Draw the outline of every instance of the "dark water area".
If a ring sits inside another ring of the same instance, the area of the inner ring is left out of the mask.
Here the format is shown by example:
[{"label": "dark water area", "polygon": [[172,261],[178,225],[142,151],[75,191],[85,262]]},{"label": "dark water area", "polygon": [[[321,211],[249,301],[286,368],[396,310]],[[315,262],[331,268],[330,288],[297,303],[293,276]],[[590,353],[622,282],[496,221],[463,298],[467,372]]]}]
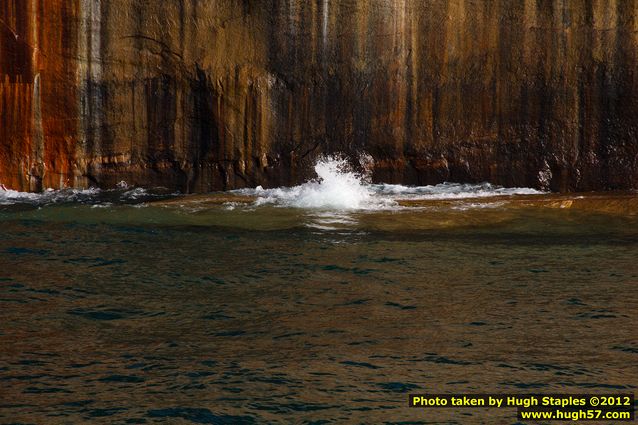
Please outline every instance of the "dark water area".
[{"label": "dark water area", "polygon": [[78,194],[74,199],[3,202],[0,214],[0,423],[185,423],[208,424],[326,423],[517,424],[514,409],[408,409],[408,393],[596,393],[635,392],[638,384],[638,219],[637,215],[539,205],[548,196],[537,195],[523,207],[506,198],[482,203],[433,201],[418,208],[342,211],[325,211],[266,205],[255,207],[225,201],[203,206],[183,197],[139,195],[125,201]]}]

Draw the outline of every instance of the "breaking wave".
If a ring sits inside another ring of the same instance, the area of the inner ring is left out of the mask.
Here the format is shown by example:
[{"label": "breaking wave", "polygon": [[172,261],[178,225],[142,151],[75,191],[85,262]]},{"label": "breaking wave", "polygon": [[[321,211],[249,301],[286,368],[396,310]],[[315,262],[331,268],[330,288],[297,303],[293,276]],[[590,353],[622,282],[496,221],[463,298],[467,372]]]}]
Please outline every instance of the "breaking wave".
[{"label": "breaking wave", "polygon": [[269,189],[264,189],[260,186],[253,189],[244,189],[233,191],[234,193],[258,197],[254,205],[269,205],[309,209],[342,210],[378,210],[399,208],[399,201],[408,200],[452,200],[520,195],[542,194],[538,190],[527,188],[504,188],[487,183],[475,184],[446,183],[424,186],[407,186],[395,184],[369,184],[370,171],[362,173],[353,172],[346,159],[339,157],[327,156],[319,159],[315,166],[316,178],[298,186]]},{"label": "breaking wave", "polygon": [[50,189],[35,193],[29,192],[22,192],[4,188],[0,188],[0,205],[5,205],[24,204],[36,206],[42,206],[54,204],[69,203],[73,203],[95,205],[106,205],[113,202],[120,203],[136,203],[167,196],[165,191],[155,189],[151,190],[140,188],[131,188],[120,184],[117,189],[107,190],[102,190],[97,188],[81,189],[62,189],[58,190]]},{"label": "breaking wave", "polygon": [[[359,159],[363,172],[354,171],[344,156],[326,156],[319,159],[314,168],[317,177],[298,186],[267,189],[261,187],[231,191],[233,194],[257,198],[250,208],[267,205],[296,208],[318,211],[332,211],[389,210],[406,208],[400,205],[402,201],[445,200],[457,200],[518,195],[530,195],[544,193],[530,188],[504,188],[487,183],[475,184],[446,183],[426,186],[407,186],[395,184],[371,184],[370,179],[373,162],[369,156],[363,155]],[[38,206],[65,203],[73,203],[103,206],[115,204],[137,204],[174,197],[180,195],[161,188],[149,189],[128,186],[125,182],[120,182],[116,189],[104,190],[93,188],[83,190],[75,189],[48,190],[38,193],[21,192],[0,187],[0,206],[19,204]],[[227,209],[245,206],[244,202],[226,204]]]},{"label": "breaking wave", "polygon": [[344,158],[328,156],[319,159],[314,168],[317,178],[298,186],[269,189],[264,189],[260,186],[254,189],[242,189],[233,192],[257,197],[256,206],[272,204],[290,207],[317,209],[355,210],[360,209],[380,209],[395,205],[394,201],[377,196],[373,187],[367,183],[367,175],[354,172]]}]

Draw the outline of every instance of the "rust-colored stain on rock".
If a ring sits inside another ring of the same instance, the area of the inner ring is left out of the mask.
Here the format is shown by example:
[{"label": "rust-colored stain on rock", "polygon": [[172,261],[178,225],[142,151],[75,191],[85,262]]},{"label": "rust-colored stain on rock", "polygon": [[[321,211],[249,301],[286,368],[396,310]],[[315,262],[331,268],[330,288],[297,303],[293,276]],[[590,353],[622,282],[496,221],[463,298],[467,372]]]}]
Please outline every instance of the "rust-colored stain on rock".
[{"label": "rust-colored stain on rock", "polygon": [[[85,184],[84,178],[75,182],[75,177],[80,177],[83,171],[75,171],[77,166],[75,162],[77,145],[80,141],[78,135],[78,126],[81,118],[78,101],[77,78],[77,70],[79,6],[78,1],[58,0],[49,0],[40,3],[40,13],[45,24],[38,27],[38,47],[40,51],[38,58],[37,92],[34,93],[34,99],[38,104],[35,109],[33,125],[41,148],[38,152],[42,167],[36,175],[42,182],[43,187],[71,187]],[[49,28],[56,29],[50,32]]]},{"label": "rust-colored stain on rock", "polygon": [[28,165],[24,163],[30,159],[33,79],[32,64],[31,24],[30,20],[32,13],[26,2],[18,0],[10,0],[0,4],[0,84],[0,183],[13,188],[27,189],[18,178],[18,174],[23,175],[28,169]]},{"label": "rust-colored stain on rock", "polygon": [[41,2],[28,2],[17,0],[9,0],[3,3],[0,16],[1,35],[0,68],[1,73],[0,90],[2,127],[0,131],[0,182],[15,189],[36,191],[51,187],[55,188],[73,186],[73,164],[75,160],[74,146],[78,139],[77,124],[81,118],[77,105],[76,72],[78,5],[74,1],[56,0]]},{"label": "rust-colored stain on rock", "polygon": [[130,184],[167,187],[198,192],[258,185],[270,186],[296,184],[309,176],[310,165],[320,153],[371,154],[375,161],[374,180],[424,185],[444,181],[489,181],[502,185],[531,186],[563,191],[635,188],[638,184],[638,61],[638,1],[522,0],[434,0],[305,1],[301,0],[148,1],[132,0],[53,0],[30,2],[7,0],[0,7],[0,183],[19,190],[67,187],[112,186],[123,179]]}]

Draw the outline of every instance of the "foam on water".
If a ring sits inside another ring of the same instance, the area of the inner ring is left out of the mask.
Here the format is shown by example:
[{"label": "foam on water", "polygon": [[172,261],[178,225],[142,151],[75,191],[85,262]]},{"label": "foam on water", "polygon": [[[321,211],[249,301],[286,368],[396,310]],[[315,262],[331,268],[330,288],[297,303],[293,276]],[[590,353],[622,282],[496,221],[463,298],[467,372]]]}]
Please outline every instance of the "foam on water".
[{"label": "foam on water", "polygon": [[353,172],[344,158],[327,156],[319,159],[315,166],[316,178],[301,185],[287,188],[264,189],[260,186],[254,189],[240,189],[232,192],[258,197],[255,206],[269,205],[309,209],[332,210],[384,210],[401,208],[398,201],[405,200],[448,200],[480,198],[502,196],[542,194],[538,190],[527,188],[504,188],[487,183],[473,184],[446,183],[426,186],[406,186],[394,184],[368,184],[369,173],[361,174]]},{"label": "foam on water", "polygon": [[0,189],[0,205],[10,205],[18,203],[39,204],[37,205],[64,202],[82,202],[96,197],[101,191],[95,188],[85,189],[86,190],[68,189],[57,190],[49,189],[39,193],[23,192],[7,189]]},{"label": "foam on water", "polygon": [[[257,197],[256,202],[248,207],[250,209],[264,205],[297,208],[315,211],[345,212],[358,211],[394,210],[408,208],[400,205],[400,201],[415,200],[458,200],[489,197],[539,194],[544,193],[530,188],[503,188],[486,183],[475,184],[444,183],[439,185],[421,186],[408,186],[393,184],[370,184],[370,179],[373,162],[369,156],[362,155],[359,161],[364,172],[360,173],[353,171],[346,159],[340,156],[328,156],[320,158],[315,165],[316,178],[297,186],[266,189],[261,187],[231,191],[236,194]],[[53,190],[49,189],[39,193],[30,193],[0,188],[0,205],[27,204],[40,206],[62,203],[75,203],[108,206],[115,204],[139,204],[154,199],[177,196],[159,188],[149,190],[132,187],[121,181],[114,190],[103,190],[92,188],[83,190],[73,189]],[[224,205],[227,210],[239,208],[245,210],[245,204],[240,202]]]},{"label": "foam on water", "polygon": [[17,191],[0,187],[0,205],[28,204],[29,205],[42,206],[54,204],[67,203],[90,204],[96,206],[100,206],[107,207],[113,205],[113,202],[122,203],[136,203],[155,198],[167,196],[166,194],[153,190],[149,190],[141,188],[133,188],[120,182],[117,189],[109,190],[103,190],[96,188],[82,189],[84,190],[67,188],[58,190],[48,189],[37,193]]},{"label": "foam on water", "polygon": [[493,185],[489,183],[471,184],[451,183],[447,182],[438,185],[416,186],[409,186],[386,184],[373,185],[377,193],[391,197],[397,200],[449,200],[458,199],[481,198],[499,196],[526,195],[541,194],[544,192],[529,188],[506,188]]},{"label": "foam on water", "polygon": [[270,204],[291,207],[302,208],[340,210],[377,209],[396,205],[394,201],[375,196],[372,186],[366,183],[366,177],[351,170],[346,160],[338,157],[323,157],[318,160],[315,166],[317,178],[298,186],[287,188],[264,189],[260,186],[254,189],[244,189],[233,192],[257,197],[256,206]]}]

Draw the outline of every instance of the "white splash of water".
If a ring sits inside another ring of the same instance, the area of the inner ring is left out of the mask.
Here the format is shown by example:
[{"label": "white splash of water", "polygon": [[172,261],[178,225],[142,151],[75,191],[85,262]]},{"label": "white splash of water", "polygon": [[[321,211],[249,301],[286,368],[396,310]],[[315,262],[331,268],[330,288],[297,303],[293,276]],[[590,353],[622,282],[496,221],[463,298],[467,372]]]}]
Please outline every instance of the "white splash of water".
[{"label": "white splash of water", "polygon": [[[315,166],[316,178],[298,186],[264,189],[260,186],[254,189],[244,189],[231,191],[238,194],[257,197],[256,201],[247,208],[244,202],[225,204],[227,210],[239,209],[243,211],[264,205],[298,208],[311,210],[320,225],[345,225],[349,223],[349,213],[353,211],[364,211],[393,210],[419,208],[401,205],[401,201],[442,200],[459,200],[464,203],[458,208],[489,208],[484,202],[475,205],[462,200],[469,199],[541,194],[545,192],[527,188],[503,188],[486,183],[475,184],[444,183],[439,185],[421,186],[407,186],[392,184],[369,184],[370,177],[374,162],[370,156],[364,154],[359,157],[359,166],[365,171],[361,174],[354,171],[343,156],[328,156],[319,159]],[[89,189],[83,190],[70,189],[54,190],[50,189],[40,193],[29,193],[6,189],[0,185],[0,205],[24,204],[45,205],[63,202],[102,204],[113,202],[130,203],[140,203],[148,200],[178,195],[132,187],[121,181],[116,189],[110,190]],[[495,201],[488,200],[491,204],[495,206]]]},{"label": "white splash of water", "polygon": [[243,189],[234,192],[246,195],[257,196],[256,205],[272,204],[290,207],[316,209],[344,210],[381,209],[395,204],[393,201],[376,197],[370,185],[366,183],[366,176],[353,172],[344,158],[332,156],[319,158],[314,168],[318,178],[301,185],[289,188],[264,189],[260,186],[254,189]]},{"label": "white splash of water", "polygon": [[[256,196],[255,206],[270,205],[309,209],[338,210],[390,210],[406,208],[399,205],[399,201],[408,200],[456,200],[518,195],[528,195],[545,193],[529,188],[504,188],[487,183],[473,184],[446,183],[426,186],[407,186],[392,184],[369,184],[369,172],[363,175],[353,172],[343,157],[326,156],[319,159],[315,166],[317,178],[298,186],[287,188],[264,189],[260,186],[254,189],[241,189],[233,192],[243,195]],[[365,170],[372,170],[373,162],[370,156],[364,155],[358,160]]]}]

